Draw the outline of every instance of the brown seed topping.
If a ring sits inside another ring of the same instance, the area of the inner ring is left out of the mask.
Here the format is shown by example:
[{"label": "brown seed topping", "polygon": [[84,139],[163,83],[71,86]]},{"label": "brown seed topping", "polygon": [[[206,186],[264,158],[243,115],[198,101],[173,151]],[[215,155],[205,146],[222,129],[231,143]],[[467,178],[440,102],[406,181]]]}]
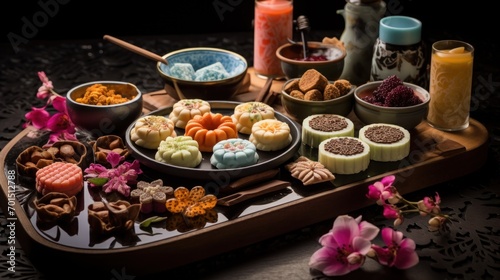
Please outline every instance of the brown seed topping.
[{"label": "brown seed topping", "polygon": [[324,147],[325,151],[335,154],[347,156],[359,154],[364,151],[364,147],[362,143],[358,140],[344,137],[339,137],[337,138],[333,138],[329,141],[325,143]]},{"label": "brown seed topping", "polygon": [[348,126],[348,124],[345,120],[345,119],[337,116],[329,115],[323,115],[321,116],[317,116],[313,118],[309,121],[309,126],[314,129],[317,130],[325,132],[329,132],[338,131],[344,129]]},{"label": "brown seed topping", "polygon": [[373,126],[368,128],[365,132],[365,137],[374,142],[388,144],[397,142],[404,138],[404,133],[399,129],[394,127],[382,125],[380,126]]}]

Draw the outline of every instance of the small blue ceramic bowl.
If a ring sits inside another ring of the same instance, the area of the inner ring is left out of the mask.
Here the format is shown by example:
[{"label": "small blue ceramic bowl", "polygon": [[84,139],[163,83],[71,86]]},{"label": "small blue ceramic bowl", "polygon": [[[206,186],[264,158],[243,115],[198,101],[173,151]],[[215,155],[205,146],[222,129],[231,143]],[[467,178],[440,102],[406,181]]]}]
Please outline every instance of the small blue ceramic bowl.
[{"label": "small blue ceramic bowl", "polygon": [[[158,72],[165,82],[165,89],[169,95],[178,100],[183,99],[192,99],[197,98],[205,100],[229,100],[238,90],[248,70],[248,63],[244,57],[232,51],[217,48],[199,47],[183,49],[171,52],[163,56],[168,62],[168,66],[158,61],[157,68]],[[197,72],[198,77],[199,70],[207,67],[212,68],[212,71],[200,80],[196,80],[195,76],[191,75],[193,71]],[[218,67],[223,67],[224,74],[218,75],[212,73],[218,73]],[[188,71],[188,65],[193,68]],[[183,75],[179,75],[180,71]],[[189,72],[189,75],[185,74]]]}]

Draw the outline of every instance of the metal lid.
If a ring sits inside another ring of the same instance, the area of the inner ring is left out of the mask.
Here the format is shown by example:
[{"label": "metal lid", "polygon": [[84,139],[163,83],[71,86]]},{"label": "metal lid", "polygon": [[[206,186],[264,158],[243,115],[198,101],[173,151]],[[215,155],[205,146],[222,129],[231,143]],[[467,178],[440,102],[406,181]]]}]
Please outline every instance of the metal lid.
[{"label": "metal lid", "polygon": [[397,45],[410,45],[418,43],[421,41],[421,35],[422,23],[418,20],[414,18],[405,16],[390,16],[380,19],[379,35],[380,40],[387,43]]}]

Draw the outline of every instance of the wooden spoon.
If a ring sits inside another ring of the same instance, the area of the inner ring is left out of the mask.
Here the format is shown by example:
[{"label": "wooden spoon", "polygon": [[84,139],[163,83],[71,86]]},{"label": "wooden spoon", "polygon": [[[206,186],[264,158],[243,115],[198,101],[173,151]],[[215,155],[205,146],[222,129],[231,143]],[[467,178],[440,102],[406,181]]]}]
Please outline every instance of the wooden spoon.
[{"label": "wooden spoon", "polygon": [[113,43],[119,46],[136,53],[145,57],[165,64],[165,65],[169,65],[168,64],[167,60],[160,56],[154,53],[147,50],[134,45],[119,39],[109,35],[104,35],[103,39],[104,39]]}]

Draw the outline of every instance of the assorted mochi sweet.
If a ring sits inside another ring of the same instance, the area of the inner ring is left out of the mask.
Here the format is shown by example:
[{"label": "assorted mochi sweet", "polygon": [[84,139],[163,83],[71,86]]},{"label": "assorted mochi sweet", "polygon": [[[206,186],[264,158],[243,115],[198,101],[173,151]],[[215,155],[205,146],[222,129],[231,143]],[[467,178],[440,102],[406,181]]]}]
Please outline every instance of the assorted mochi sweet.
[{"label": "assorted mochi sweet", "polygon": [[210,161],[212,165],[219,169],[237,168],[252,165],[258,162],[259,158],[255,145],[249,141],[244,139],[238,138],[231,139],[223,140],[216,144],[213,148],[213,152]]},{"label": "assorted mochi sweet", "polygon": [[192,119],[195,115],[202,115],[211,111],[211,107],[210,103],[204,100],[200,99],[183,99],[178,101],[173,105],[171,113],[169,115],[169,119],[171,119],[176,127],[184,129],[188,121]]},{"label": "assorted mochi sweet", "polygon": [[262,102],[248,102],[237,105],[234,109],[234,113],[232,115],[233,122],[236,122],[236,127],[239,133],[246,134],[251,134],[253,124],[261,120],[268,119],[275,119],[275,112],[274,108],[267,104]]},{"label": "assorted mochi sweet", "polygon": [[145,181],[141,181],[137,182],[137,188],[131,191],[130,198],[132,203],[137,203],[141,205],[140,212],[147,214],[152,212],[157,213],[163,213],[167,211],[165,204],[167,199],[172,198],[174,190],[172,186],[163,186],[163,179],[158,179],[150,182]]},{"label": "assorted mochi sweet", "polygon": [[365,170],[368,168],[370,161],[370,146],[358,138],[345,136],[340,137],[335,137],[323,140],[319,145],[318,150],[318,161],[334,174],[355,174]]},{"label": "assorted mochi sweet", "polygon": [[83,171],[81,167],[73,163],[58,161],[39,169],[36,173],[35,180],[35,187],[39,194],[45,195],[51,192],[57,192],[65,194],[69,197],[77,195],[83,188],[84,182]]},{"label": "assorted mochi sweet", "polygon": [[252,127],[252,131],[249,137],[249,141],[253,143],[258,150],[267,151],[276,151],[284,148],[292,142],[292,138],[289,125],[285,122],[275,119],[266,119],[256,122]]},{"label": "assorted mochi sweet", "polygon": [[230,77],[231,75],[225,68],[221,62],[216,62],[196,70],[194,68],[191,63],[174,63],[169,69],[170,75],[176,78],[185,80],[198,81],[213,81],[225,79]]},{"label": "assorted mochi sweet", "polygon": [[208,112],[204,114],[195,116],[186,124],[184,135],[192,137],[199,145],[199,150],[203,152],[212,152],[214,145],[220,141],[237,137],[237,133],[236,126],[231,117],[220,113],[214,113]]},{"label": "assorted mochi sweet", "polygon": [[202,155],[199,149],[198,141],[193,140],[193,138],[189,136],[180,136],[172,137],[170,136],[160,142],[155,155],[155,160],[169,164],[177,166],[186,167],[196,167],[201,163],[202,159]]},{"label": "assorted mochi sweet", "polygon": [[381,123],[376,124],[372,124],[362,127],[359,131],[359,139],[370,145],[370,156],[373,161],[388,162],[401,160],[410,154],[410,135],[409,131],[402,127],[396,125]]},{"label": "assorted mochi sweet", "polygon": [[151,115],[147,115],[139,118],[135,123],[133,127],[130,132],[130,136],[132,141],[137,145],[149,149],[157,149],[161,141],[162,141],[168,137],[173,137],[177,136],[174,123],[172,120],[164,116]]},{"label": "assorted mochi sweet", "polygon": [[336,114],[314,114],[316,115],[311,115],[305,118],[302,123],[302,143],[311,147],[316,148],[318,147],[320,142],[326,139],[333,137],[347,136],[354,137],[354,124],[350,119]]}]

